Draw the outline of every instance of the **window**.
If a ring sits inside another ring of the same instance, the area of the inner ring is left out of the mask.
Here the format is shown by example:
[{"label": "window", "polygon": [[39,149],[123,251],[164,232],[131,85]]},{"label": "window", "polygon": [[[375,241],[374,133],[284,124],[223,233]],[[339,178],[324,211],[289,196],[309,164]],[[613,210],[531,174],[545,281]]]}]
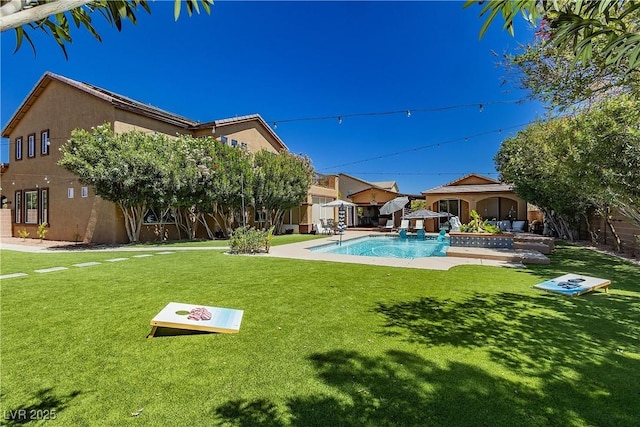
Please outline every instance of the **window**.
[{"label": "window", "polygon": [[[439,212],[447,212],[454,216],[460,216],[460,201],[456,199],[451,199],[449,200],[441,200],[437,203],[439,203]],[[439,222],[442,224],[448,221],[449,219],[445,217],[441,217]]]},{"label": "window", "polygon": [[21,223],[22,221],[22,192],[20,191],[16,191],[15,194],[15,223]]},{"label": "window", "polygon": [[238,142],[238,141],[234,139],[232,139],[231,142],[231,146],[235,148],[236,146],[237,148]]},{"label": "window", "polygon": [[32,134],[28,136],[28,157],[31,158],[35,157],[35,134]]},{"label": "window", "polygon": [[22,141],[22,137],[18,137],[15,141],[15,159],[17,160],[21,160],[22,158],[22,150],[23,146]]},{"label": "window", "polygon": [[228,139],[227,136],[221,136],[220,139],[221,143],[226,144],[228,143]]},{"label": "window", "polygon": [[15,191],[15,223],[18,224],[20,223],[31,224],[49,223],[48,218],[48,202],[49,188],[43,188],[39,190],[37,189],[22,191]]},{"label": "window", "polygon": [[48,216],[48,188],[43,188],[40,192],[40,223],[49,223]]},{"label": "window", "polygon": [[88,196],[88,187],[84,186],[85,187],[81,187],[81,197],[83,198],[87,198]]},{"label": "window", "polygon": [[38,190],[30,190],[24,192],[25,198],[25,215],[24,222],[27,224],[38,224]]},{"label": "window", "polygon": [[72,199],[73,197],[74,199],[74,188],[70,187],[69,189],[68,187],[68,198]]},{"label": "window", "polygon": [[41,154],[44,155],[48,155],[49,153],[49,144],[50,146],[49,137],[49,130],[45,130],[41,132]]}]

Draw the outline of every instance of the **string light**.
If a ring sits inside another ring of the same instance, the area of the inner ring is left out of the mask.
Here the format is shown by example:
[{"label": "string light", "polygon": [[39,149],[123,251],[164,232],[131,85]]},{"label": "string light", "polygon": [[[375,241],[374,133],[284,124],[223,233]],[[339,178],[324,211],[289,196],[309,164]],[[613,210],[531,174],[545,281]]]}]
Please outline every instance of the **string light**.
[{"label": "string light", "polygon": [[375,112],[356,113],[325,116],[307,117],[276,120],[279,123],[307,121],[336,120],[340,121],[345,118],[372,116],[394,115],[401,114],[406,115],[409,117],[416,112],[424,112],[426,113],[465,108],[479,108],[482,113],[485,106],[490,105],[521,104],[529,100],[525,99],[519,99],[517,100],[495,101],[482,103],[464,104],[453,105],[431,108],[418,108],[399,110]]},{"label": "string light", "polygon": [[[528,99],[519,99],[517,100],[495,101],[482,103],[453,105],[431,108],[419,108],[377,112],[370,112],[327,116],[298,118],[279,120],[273,121],[273,128],[277,129],[279,123],[304,121],[337,120],[340,125],[344,119],[354,117],[380,116],[401,114],[410,117],[416,112],[426,113],[473,107],[479,107],[480,112],[484,112],[484,106],[491,105],[522,104],[528,101]],[[51,145],[51,140],[68,142],[69,137],[54,137],[48,136],[46,144]],[[9,146],[16,143],[14,141],[1,141],[0,145]],[[212,133],[216,131],[215,124],[212,128]]]},{"label": "string light", "polygon": [[[343,167],[367,162],[375,160],[385,159],[391,156],[398,156],[398,155],[410,152],[415,152],[430,148],[438,147],[462,141],[467,142],[469,139],[484,136],[502,131],[502,129],[495,129],[489,131],[481,132],[476,134],[433,143],[421,146],[382,155],[332,166],[318,169],[318,171],[324,171]],[[534,123],[534,121],[512,126],[505,129],[516,129]]]}]

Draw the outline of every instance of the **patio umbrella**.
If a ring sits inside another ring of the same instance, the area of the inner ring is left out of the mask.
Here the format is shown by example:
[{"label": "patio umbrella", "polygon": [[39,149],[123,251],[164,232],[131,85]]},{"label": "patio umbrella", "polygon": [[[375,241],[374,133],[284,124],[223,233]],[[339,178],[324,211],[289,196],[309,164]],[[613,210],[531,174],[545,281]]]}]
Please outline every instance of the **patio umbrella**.
[{"label": "patio umbrella", "polygon": [[436,212],[426,209],[420,209],[413,212],[402,217],[404,219],[425,219],[434,218],[449,217],[454,216],[447,212]]},{"label": "patio umbrella", "polygon": [[380,209],[380,215],[387,215],[392,214],[399,210],[403,209],[409,201],[408,197],[396,197],[383,205]]},{"label": "patio umbrella", "polygon": [[323,207],[339,207],[343,206],[347,207],[349,206],[353,207],[354,206],[358,206],[354,203],[350,202],[339,199],[320,205]]}]

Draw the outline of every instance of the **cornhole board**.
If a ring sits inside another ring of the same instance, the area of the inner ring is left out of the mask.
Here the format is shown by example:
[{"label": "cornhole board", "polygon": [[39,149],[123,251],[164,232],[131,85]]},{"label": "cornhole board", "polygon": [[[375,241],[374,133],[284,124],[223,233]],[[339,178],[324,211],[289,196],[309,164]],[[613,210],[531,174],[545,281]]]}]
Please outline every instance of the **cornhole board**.
[{"label": "cornhole board", "polygon": [[[238,333],[239,331],[244,311],[234,309],[170,302],[151,320],[152,329],[147,338],[152,339],[158,327],[222,333]],[[211,314],[211,320],[196,320],[188,319],[189,313],[194,309],[200,307],[205,307]]]},{"label": "cornhole board", "polygon": [[568,296],[578,296],[595,290],[603,287],[606,293],[611,283],[610,280],[581,275],[571,274],[566,274],[564,275],[533,286],[536,288],[551,292],[558,293]]}]

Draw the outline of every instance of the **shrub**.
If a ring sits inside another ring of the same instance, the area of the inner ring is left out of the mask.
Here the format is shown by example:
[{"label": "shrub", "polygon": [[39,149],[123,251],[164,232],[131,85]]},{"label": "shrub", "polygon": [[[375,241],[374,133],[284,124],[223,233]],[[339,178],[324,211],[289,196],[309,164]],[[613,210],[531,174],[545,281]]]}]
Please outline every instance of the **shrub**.
[{"label": "shrub", "polygon": [[18,230],[18,236],[24,240],[25,239],[28,237],[29,237],[30,233],[25,229],[21,229],[23,230]]},{"label": "shrub", "polygon": [[231,253],[239,254],[240,253],[259,253],[263,252],[268,253],[273,235],[273,227],[266,231],[262,230],[258,230],[252,227],[240,227],[233,232],[230,239],[230,249]]},{"label": "shrub", "polygon": [[47,222],[42,222],[44,223],[39,224],[37,231],[37,236],[41,239],[39,240],[44,240],[48,231],[47,226],[48,226]]},{"label": "shrub", "polygon": [[462,224],[460,228],[461,232],[476,233],[499,234],[501,233],[500,227],[489,224],[488,221],[484,221],[480,215],[474,210],[471,210],[470,214],[471,218],[470,222],[467,224]]}]

